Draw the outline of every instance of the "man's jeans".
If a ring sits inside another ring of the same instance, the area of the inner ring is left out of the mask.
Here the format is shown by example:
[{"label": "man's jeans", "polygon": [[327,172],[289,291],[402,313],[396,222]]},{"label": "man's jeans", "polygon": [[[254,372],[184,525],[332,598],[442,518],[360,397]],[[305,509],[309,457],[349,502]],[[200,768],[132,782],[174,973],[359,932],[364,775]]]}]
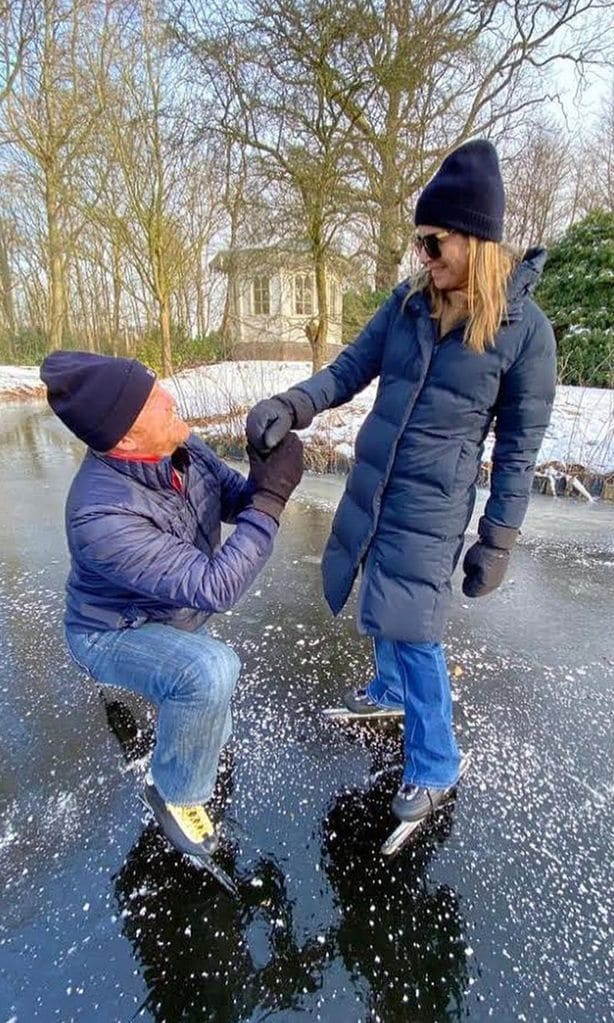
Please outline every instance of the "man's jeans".
[{"label": "man's jeans", "polygon": [[211,797],[216,777],[220,750],[231,734],[232,726],[230,703],[240,670],[240,662],[233,650],[221,641],[211,637],[204,627],[192,634],[164,624],[150,623],[138,628],[84,633],[67,630],[66,639],[74,660],[101,684],[122,687],[140,694],[158,706],[156,742],[151,763],[154,784],[166,802],[185,805],[204,803]]},{"label": "man's jeans", "polygon": [[376,676],[366,689],[371,699],[384,706],[403,706],[405,713],[404,745],[405,753],[404,782],[425,787],[446,788],[458,780],[460,758],[452,727],[452,704],[450,683],[443,651],[439,643],[413,644],[376,638],[374,642],[376,667]]}]

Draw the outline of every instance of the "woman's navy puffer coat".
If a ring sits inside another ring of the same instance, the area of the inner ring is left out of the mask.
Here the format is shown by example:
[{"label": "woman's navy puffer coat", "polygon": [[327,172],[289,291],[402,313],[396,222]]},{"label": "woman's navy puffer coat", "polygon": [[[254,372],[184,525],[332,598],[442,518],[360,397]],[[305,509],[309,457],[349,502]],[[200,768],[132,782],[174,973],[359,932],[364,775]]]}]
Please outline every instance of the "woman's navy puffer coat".
[{"label": "woman's navy puffer coat", "polygon": [[317,411],[344,404],[379,375],[376,401],[357,435],[355,462],[335,516],[322,567],[325,597],[335,615],[345,605],[361,564],[363,571],[358,613],[360,630],[372,635],[415,643],[441,640],[451,593],[451,577],[459,557],[472,510],[484,441],[494,418],[496,440],[486,517],[494,523],[516,528],[521,525],[527,508],[536,458],[549,421],[555,392],[556,356],[554,336],[548,320],[530,297],[546,260],[544,250],[530,250],[512,277],[508,291],[508,319],[496,335],[496,344],[477,355],[464,344],[462,324],[439,341],[436,322],[431,317],[426,292],[409,295],[409,283],[399,285],[353,344],[349,345],[330,366],[297,386],[311,397]]}]

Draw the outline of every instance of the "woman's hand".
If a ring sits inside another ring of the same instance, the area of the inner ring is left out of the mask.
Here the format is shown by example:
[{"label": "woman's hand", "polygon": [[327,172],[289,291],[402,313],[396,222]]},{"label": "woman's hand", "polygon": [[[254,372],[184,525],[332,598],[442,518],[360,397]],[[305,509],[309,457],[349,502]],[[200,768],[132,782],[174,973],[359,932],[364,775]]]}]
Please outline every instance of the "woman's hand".
[{"label": "woman's hand", "polygon": [[303,429],[310,425],[315,414],[315,408],[309,396],[298,388],[293,388],[288,391],[274,397],[260,401],[252,408],[247,417],[246,432],[248,441],[260,454],[266,454],[278,446],[291,429]]},{"label": "woman's hand", "polygon": [[519,529],[498,525],[482,516],[478,525],[479,540],[468,549],[463,562],[465,576],[462,587],[464,595],[473,598],[489,594],[499,587],[503,580],[509,563],[510,551],[516,541]]}]

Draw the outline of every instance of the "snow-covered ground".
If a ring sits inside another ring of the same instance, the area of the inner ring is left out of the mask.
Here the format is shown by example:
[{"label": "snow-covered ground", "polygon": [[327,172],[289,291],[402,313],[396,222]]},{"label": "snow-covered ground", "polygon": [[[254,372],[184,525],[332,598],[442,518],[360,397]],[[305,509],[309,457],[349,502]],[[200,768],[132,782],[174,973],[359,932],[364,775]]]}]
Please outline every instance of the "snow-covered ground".
[{"label": "snow-covered ground", "polygon": [[0,400],[4,401],[17,400],[28,400],[34,398],[45,398],[45,389],[40,378],[38,366],[0,366]]},{"label": "snow-covered ground", "polygon": [[[258,400],[284,390],[310,375],[310,363],[240,362],[227,362],[181,373],[166,383],[177,394],[183,414],[206,419],[208,432],[241,434],[247,409]],[[550,426],[544,439],[538,460],[540,464],[558,461],[568,466],[578,465],[597,473],[614,473],[614,390],[559,386]],[[377,387],[375,382],[345,406],[322,414],[303,435],[308,438],[317,437],[343,455],[350,455],[358,429],[374,402]],[[484,457],[489,459],[492,443],[489,438]]]},{"label": "snow-covered ground", "polygon": [[[227,362],[185,371],[164,382],[177,396],[182,412],[186,417],[203,420],[209,433],[241,436],[247,410],[258,400],[284,390],[310,375],[311,368],[308,362],[283,362]],[[605,474],[614,472],[614,390],[558,386],[552,419],[538,458],[539,465],[557,461],[567,466],[582,465],[586,470]],[[344,407],[323,413],[303,435],[307,438],[315,438],[345,456],[351,455],[356,434],[375,399],[376,386],[375,382]],[[40,398],[45,394],[36,367],[0,367],[0,399]],[[488,442],[484,458],[489,459],[491,441]]]}]

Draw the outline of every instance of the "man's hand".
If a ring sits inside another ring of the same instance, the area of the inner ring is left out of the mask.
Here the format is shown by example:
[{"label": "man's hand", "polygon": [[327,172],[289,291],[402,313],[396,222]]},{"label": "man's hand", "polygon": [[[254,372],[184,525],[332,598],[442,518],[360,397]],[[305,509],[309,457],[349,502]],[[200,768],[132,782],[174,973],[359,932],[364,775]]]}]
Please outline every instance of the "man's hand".
[{"label": "man's hand", "polygon": [[249,504],[250,506],[266,513],[278,522],[289,497],[301,480],[303,469],[303,444],[295,433],[289,432],[282,441],[267,457],[264,457],[249,443],[247,449],[250,466],[249,479],[255,488]]},{"label": "man's hand", "polygon": [[264,454],[276,448],[293,428],[303,429],[311,424],[315,411],[313,403],[307,394],[296,387],[282,394],[258,402],[248,414],[246,425],[246,431],[249,444],[258,452]]},{"label": "man's hand", "polygon": [[463,562],[463,568],[465,575],[462,588],[465,595],[472,598],[489,594],[499,587],[505,575],[509,563],[510,551],[516,540],[519,531],[513,528],[497,525],[482,516],[478,529],[480,539],[468,549]]}]

